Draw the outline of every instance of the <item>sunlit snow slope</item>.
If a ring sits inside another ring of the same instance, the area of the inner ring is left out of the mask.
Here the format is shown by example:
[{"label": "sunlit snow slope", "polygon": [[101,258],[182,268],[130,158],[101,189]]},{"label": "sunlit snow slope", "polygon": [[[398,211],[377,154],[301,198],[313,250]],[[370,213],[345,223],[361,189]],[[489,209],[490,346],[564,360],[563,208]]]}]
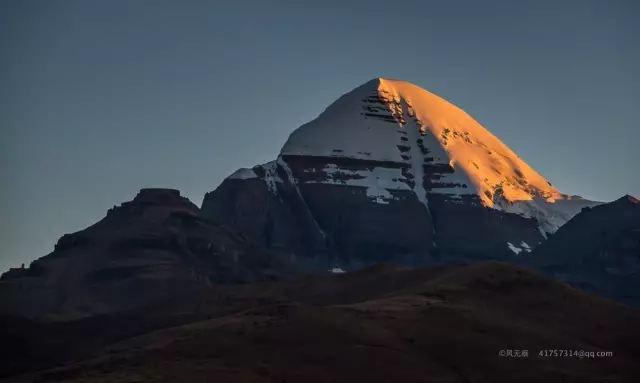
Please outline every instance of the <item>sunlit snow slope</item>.
[{"label": "sunlit snow slope", "polygon": [[598,203],[564,195],[523,161],[496,137],[458,107],[427,91],[408,82],[383,79],[374,79],[346,94],[331,105],[317,118],[294,131],[280,152],[282,156],[336,157],[398,164],[413,170],[402,175],[394,167],[377,166],[367,174],[331,167],[326,167],[327,182],[366,187],[374,192],[373,199],[381,203],[387,203],[390,190],[413,190],[424,204],[430,193],[446,194],[453,200],[464,195],[476,195],[483,206],[536,218],[545,232],[553,232],[583,208]]}]

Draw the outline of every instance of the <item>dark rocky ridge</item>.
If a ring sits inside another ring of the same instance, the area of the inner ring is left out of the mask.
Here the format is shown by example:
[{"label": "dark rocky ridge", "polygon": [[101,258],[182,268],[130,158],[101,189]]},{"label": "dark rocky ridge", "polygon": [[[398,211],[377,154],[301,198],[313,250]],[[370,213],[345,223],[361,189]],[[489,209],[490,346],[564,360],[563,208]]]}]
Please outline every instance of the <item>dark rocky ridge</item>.
[{"label": "dark rocky ridge", "polygon": [[[383,261],[391,261],[411,265],[426,265],[444,262],[463,262],[484,259],[511,259],[514,255],[508,247],[507,242],[518,244],[524,241],[533,247],[544,240],[535,220],[483,207],[476,196],[466,195],[455,198],[442,194],[427,193],[428,211],[412,190],[389,190],[391,197],[383,204],[377,203],[366,195],[366,188],[340,183],[357,177],[334,178],[330,184],[323,169],[329,165],[352,171],[369,170],[375,167],[398,168],[406,178],[398,182],[414,183],[411,171],[406,165],[344,158],[297,156],[281,156],[276,168],[282,182],[277,182],[275,193],[268,188],[265,175],[247,179],[227,179],[214,191],[205,196],[202,207],[203,213],[211,218],[228,224],[237,230],[245,233],[258,243],[272,250],[295,255],[301,262],[309,262],[324,270],[331,267],[357,268]],[[438,181],[425,176],[423,187],[428,189]],[[426,175],[432,174],[429,165],[424,165]]]},{"label": "dark rocky ridge", "polygon": [[282,267],[277,258],[255,245],[246,237],[203,216],[198,208],[176,190],[164,189],[143,189],[133,200],[111,209],[101,221],[79,232],[65,235],[58,241],[53,252],[33,262],[28,268],[12,269],[0,277],[0,311],[40,319],[66,319],[135,308],[190,291],[195,291],[220,283],[241,283],[278,277]]},{"label": "dark rocky ridge", "polygon": [[634,197],[627,195],[615,201],[591,208],[586,208],[563,226],[544,243],[533,251],[525,260],[526,265],[535,267],[550,275],[591,292],[632,305],[640,306],[640,201]]},{"label": "dark rocky ridge", "polygon": [[265,174],[256,168],[256,173],[262,174],[261,178],[255,178],[243,180],[235,179],[227,179],[214,191],[207,194],[206,199],[218,201],[222,203],[211,204],[207,202],[203,204],[203,214],[211,218],[225,223],[239,232],[244,233],[257,243],[275,252],[286,254],[293,253],[299,253],[322,257],[326,255],[327,251],[324,235],[317,229],[317,225],[304,202],[300,200],[294,189],[288,185],[278,184],[278,196],[268,190],[268,185],[264,180]]}]

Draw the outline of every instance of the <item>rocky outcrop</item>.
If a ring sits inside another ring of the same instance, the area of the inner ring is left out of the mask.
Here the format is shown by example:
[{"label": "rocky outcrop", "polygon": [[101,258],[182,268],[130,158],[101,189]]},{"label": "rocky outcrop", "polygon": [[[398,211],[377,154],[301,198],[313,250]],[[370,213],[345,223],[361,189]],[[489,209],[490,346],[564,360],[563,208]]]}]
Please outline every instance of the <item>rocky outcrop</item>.
[{"label": "rocky outcrop", "polygon": [[[278,177],[274,179],[258,170],[252,178],[228,178],[214,191],[205,196],[202,208],[204,214],[245,233],[258,243],[272,250],[294,255],[297,261],[313,269],[328,270],[334,267],[351,269],[386,261],[414,266],[485,259],[512,259],[515,255],[508,243],[528,245],[532,248],[544,240],[534,219],[482,207],[472,196],[452,198],[434,193],[427,193],[427,204],[422,203],[412,190],[390,190],[374,195],[370,188],[344,184],[350,180],[361,180],[378,172],[382,173],[395,172],[399,177],[410,176],[411,170],[397,165],[350,159],[295,156],[282,156],[273,166]],[[343,170],[335,179],[325,169],[335,169]]]},{"label": "rocky outcrop", "polygon": [[535,267],[556,278],[597,294],[632,305],[640,306],[640,201],[632,196],[627,195],[615,201],[591,208],[586,208],[558,230],[556,233],[524,259],[526,265]]},{"label": "rocky outcrop", "polygon": [[286,177],[286,172],[274,162],[244,170],[251,176],[242,178],[236,174],[228,178],[215,190],[206,194],[203,206],[203,214],[211,218],[224,223],[247,235],[257,243],[275,252],[285,254],[298,253],[308,255],[311,260],[316,257],[323,258],[328,254],[324,237],[304,200],[301,199],[296,188],[292,185],[283,181]]},{"label": "rocky outcrop", "polygon": [[134,199],[110,210],[102,220],[82,231],[65,235],[58,241],[53,252],[35,261],[28,268],[11,270],[0,277],[0,312],[22,315],[38,319],[65,319],[132,309],[165,299],[223,283],[240,283],[280,277],[283,267],[277,258],[255,245],[246,237],[223,225],[215,223],[201,214],[200,209],[173,189],[143,189]]}]

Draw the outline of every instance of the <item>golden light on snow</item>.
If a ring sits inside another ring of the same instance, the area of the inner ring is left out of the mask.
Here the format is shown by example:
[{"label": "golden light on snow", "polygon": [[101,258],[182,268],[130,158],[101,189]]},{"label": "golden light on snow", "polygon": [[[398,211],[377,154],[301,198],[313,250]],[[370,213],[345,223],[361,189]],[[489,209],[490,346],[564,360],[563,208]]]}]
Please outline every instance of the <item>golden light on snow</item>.
[{"label": "golden light on snow", "polygon": [[466,174],[473,184],[485,205],[493,207],[493,195],[499,188],[507,201],[531,200],[535,194],[550,202],[563,198],[561,193],[530,167],[497,138],[462,110],[441,98],[409,82],[380,79],[379,86],[379,94],[389,105],[392,113],[400,115],[404,113],[399,100],[403,100],[407,105],[408,115],[415,114],[421,133],[433,136],[447,154],[449,165]]},{"label": "golden light on snow", "polygon": [[[315,119],[301,126],[292,133],[280,152],[280,156],[299,156],[323,158],[327,165],[321,170],[325,176],[324,180],[304,181],[363,188],[367,196],[375,203],[386,204],[398,199],[401,192],[411,191],[429,212],[429,197],[434,196],[446,196],[448,203],[459,203],[464,196],[476,196],[484,206],[539,220],[541,233],[553,232],[586,206],[594,206],[599,203],[578,198],[572,199],[561,193],[530,167],[496,137],[462,110],[441,98],[411,83],[377,78],[370,81],[343,95],[330,105]],[[360,169],[339,166],[336,162],[345,159],[352,161],[365,161]]]}]

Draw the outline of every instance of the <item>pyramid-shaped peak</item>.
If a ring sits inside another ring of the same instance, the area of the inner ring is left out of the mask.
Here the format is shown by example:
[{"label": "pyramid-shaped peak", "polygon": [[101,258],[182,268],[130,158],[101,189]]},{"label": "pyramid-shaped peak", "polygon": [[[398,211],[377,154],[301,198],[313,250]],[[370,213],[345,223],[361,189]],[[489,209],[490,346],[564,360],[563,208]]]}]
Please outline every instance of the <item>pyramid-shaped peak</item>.
[{"label": "pyramid-shaped peak", "polygon": [[391,163],[414,168],[414,173],[420,173],[424,164],[452,170],[446,172],[444,182],[453,186],[446,191],[451,194],[476,194],[486,206],[494,207],[494,199],[498,197],[510,201],[530,200],[537,198],[551,202],[563,198],[561,193],[523,161],[495,136],[457,106],[422,88],[407,81],[376,78],[343,95],[314,120],[302,126],[292,133],[281,151],[282,156],[337,157]]}]

